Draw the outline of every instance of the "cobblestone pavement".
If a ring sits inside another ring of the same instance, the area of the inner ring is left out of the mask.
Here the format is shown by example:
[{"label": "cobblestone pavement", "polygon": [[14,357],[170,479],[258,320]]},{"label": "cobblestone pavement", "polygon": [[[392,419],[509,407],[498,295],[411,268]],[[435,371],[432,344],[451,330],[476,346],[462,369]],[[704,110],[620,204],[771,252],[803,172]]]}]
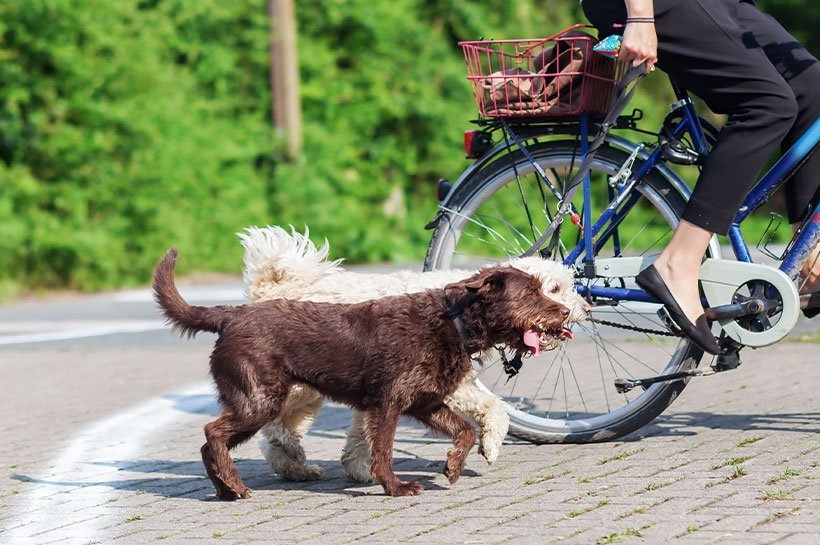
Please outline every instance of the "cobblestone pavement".
[{"label": "cobblestone pavement", "polygon": [[624,543],[820,544],[820,371],[817,342],[785,342],[769,349],[747,350],[740,370],[694,380],[669,410],[651,425],[622,441],[590,445],[534,445],[510,439],[493,467],[473,451],[462,479],[452,487],[440,473],[448,443],[407,422],[399,430],[396,443],[396,470],[401,478],[421,479],[427,489],[420,497],[386,498],[378,486],[347,483],[338,461],[351,412],[341,406],[327,405],[304,442],[310,459],[327,470],[324,480],[308,483],[283,483],[270,474],[254,440],[234,451],[241,473],[254,492],[252,499],[230,503],[215,501],[199,458],[203,425],[218,411],[207,379],[208,338],[193,345],[173,343],[44,344],[0,347],[0,373],[3,440],[0,444],[0,543],[18,545],[54,543],[296,543],[329,545],[347,543],[575,543],[584,544]]}]

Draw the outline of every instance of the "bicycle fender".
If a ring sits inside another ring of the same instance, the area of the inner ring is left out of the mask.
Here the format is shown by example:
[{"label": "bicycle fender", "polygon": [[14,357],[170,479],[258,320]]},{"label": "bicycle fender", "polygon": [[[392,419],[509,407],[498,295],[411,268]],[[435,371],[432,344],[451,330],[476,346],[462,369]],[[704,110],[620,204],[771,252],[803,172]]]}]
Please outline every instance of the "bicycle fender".
[{"label": "bicycle fender", "polygon": [[436,227],[444,212],[448,208],[448,204],[458,188],[477,172],[481,170],[494,160],[505,153],[507,149],[506,143],[500,142],[486,152],[472,164],[460,174],[456,181],[452,183],[451,189],[439,205],[438,210],[434,218],[424,226],[427,231]]}]

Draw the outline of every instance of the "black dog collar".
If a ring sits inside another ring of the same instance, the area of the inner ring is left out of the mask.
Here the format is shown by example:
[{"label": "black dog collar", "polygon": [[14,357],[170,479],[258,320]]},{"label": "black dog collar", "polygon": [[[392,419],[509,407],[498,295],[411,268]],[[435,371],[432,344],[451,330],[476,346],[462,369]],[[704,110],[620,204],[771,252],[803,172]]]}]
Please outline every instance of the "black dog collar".
[{"label": "black dog collar", "polygon": [[461,315],[464,309],[476,301],[477,297],[472,295],[468,295],[448,307],[445,312],[445,317],[452,321],[470,358],[481,366],[484,366],[480,356],[482,351],[476,341],[471,340]]}]

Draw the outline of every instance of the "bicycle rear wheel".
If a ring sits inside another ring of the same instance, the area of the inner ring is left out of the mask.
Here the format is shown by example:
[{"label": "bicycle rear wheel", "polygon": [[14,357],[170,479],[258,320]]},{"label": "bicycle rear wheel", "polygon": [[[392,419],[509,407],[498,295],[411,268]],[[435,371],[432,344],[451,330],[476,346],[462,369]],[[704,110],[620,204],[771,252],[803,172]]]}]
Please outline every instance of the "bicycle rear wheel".
[{"label": "bicycle rear wheel", "polygon": [[[525,361],[522,371],[508,382],[497,353],[479,371],[480,386],[504,400],[511,418],[510,434],[535,442],[594,442],[614,439],[642,427],[664,411],[686,386],[687,380],[664,383],[622,394],[615,393],[614,378],[637,378],[692,369],[698,366],[703,354],[692,342],[662,335],[665,329],[656,315],[657,304],[622,302],[594,307],[590,317],[613,325],[588,321],[573,325],[574,338],[555,351]],[[549,224],[558,202],[538,177],[533,166],[519,150],[496,161],[456,188],[434,231],[425,261],[425,269],[473,268],[520,255],[541,235]],[[636,189],[642,197],[616,232],[599,251],[598,257],[648,255],[660,253],[678,222],[685,205],[685,200],[667,179],[652,170]],[[561,188],[579,161],[575,142],[550,142],[527,148],[555,186]],[[629,155],[606,144],[599,149],[592,165],[592,184],[598,194],[592,200],[602,203],[591,215],[594,219],[607,203],[607,179],[618,171]],[[580,232],[565,221],[555,258],[563,261],[580,238]],[[577,278],[575,282],[591,286],[613,284],[617,287],[635,287],[632,278],[590,280]],[[575,203],[579,211],[584,203],[580,195]],[[636,334],[630,327],[654,331]]]}]

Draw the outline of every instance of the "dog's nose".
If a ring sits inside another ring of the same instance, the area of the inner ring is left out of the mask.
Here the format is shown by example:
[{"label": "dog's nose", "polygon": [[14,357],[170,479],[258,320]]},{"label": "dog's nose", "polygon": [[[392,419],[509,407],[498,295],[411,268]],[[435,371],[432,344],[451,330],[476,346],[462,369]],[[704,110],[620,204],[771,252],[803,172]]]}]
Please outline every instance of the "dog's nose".
[{"label": "dog's nose", "polygon": [[570,309],[564,306],[563,305],[559,313],[565,317],[569,316],[570,312]]}]

